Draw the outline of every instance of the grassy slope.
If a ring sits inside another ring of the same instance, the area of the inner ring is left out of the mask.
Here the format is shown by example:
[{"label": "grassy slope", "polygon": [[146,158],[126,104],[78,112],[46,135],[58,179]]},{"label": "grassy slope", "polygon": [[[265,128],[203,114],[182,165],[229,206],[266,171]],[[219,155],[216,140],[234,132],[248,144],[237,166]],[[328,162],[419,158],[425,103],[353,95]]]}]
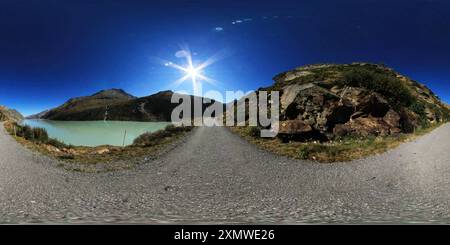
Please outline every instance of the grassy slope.
[{"label": "grassy slope", "polygon": [[436,124],[427,128],[418,130],[413,134],[403,134],[396,136],[379,137],[359,138],[347,138],[337,141],[324,143],[312,142],[295,142],[283,143],[279,138],[260,138],[254,136],[249,127],[232,127],[231,130],[244,138],[249,142],[254,144],[270,152],[292,158],[306,160],[311,160],[324,163],[350,161],[376,154],[380,154],[395,148],[401,144],[412,140],[418,137],[428,133],[444,124]]},{"label": "grassy slope", "polygon": [[84,118],[82,117],[92,117],[92,120],[103,120],[105,115],[106,107],[111,107],[117,104],[126,103],[136,98],[121,90],[113,89],[111,90],[104,90],[90,96],[79,97],[71,99],[62,105],[47,112],[44,117],[45,119],[56,120],[79,120]]}]

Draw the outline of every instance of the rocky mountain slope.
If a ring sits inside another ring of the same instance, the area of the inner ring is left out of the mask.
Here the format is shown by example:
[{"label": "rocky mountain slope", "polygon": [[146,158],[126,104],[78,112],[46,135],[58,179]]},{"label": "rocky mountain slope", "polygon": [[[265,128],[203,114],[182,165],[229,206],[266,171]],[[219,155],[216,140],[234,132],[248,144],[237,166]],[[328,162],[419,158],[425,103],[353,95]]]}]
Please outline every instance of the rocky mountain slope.
[{"label": "rocky mountain slope", "polygon": [[[68,121],[108,120],[123,121],[171,121],[171,116],[172,110],[179,104],[175,103],[171,103],[172,91],[164,91],[145,97],[138,98],[128,94],[122,90],[114,89],[101,91],[92,95],[71,99],[59,107],[35,115],[29,118]],[[202,100],[202,98],[191,96],[191,100]],[[204,105],[203,111],[207,107],[210,103]]]},{"label": "rocky mountain slope", "polygon": [[312,65],[298,68],[278,75],[274,78],[275,85],[261,90],[280,90],[280,136],[290,140],[299,140],[318,139],[324,141],[340,137],[351,136],[383,136],[401,133],[410,133],[419,128],[427,127],[433,124],[450,120],[450,110],[432,91],[422,84],[408,78],[383,65],[364,63],[353,63],[340,65],[330,64]]},{"label": "rocky mountain slope", "polygon": [[[137,98],[133,96],[120,89],[111,89],[109,90],[103,90],[96,93],[90,96],[86,96],[69,99],[66,103],[56,108],[49,110],[33,115],[27,118],[34,119],[40,119],[63,120],[73,120],[80,119],[80,120],[84,117],[89,117],[90,115],[85,113],[100,108],[106,109],[106,107],[115,104],[132,100]],[[99,118],[103,119],[105,113],[102,115],[95,115]]]},{"label": "rocky mountain slope", "polygon": [[1,106],[0,104],[0,121],[5,121],[9,120],[14,121],[19,121],[23,119],[23,116],[17,111],[13,109],[10,109],[4,106]]}]

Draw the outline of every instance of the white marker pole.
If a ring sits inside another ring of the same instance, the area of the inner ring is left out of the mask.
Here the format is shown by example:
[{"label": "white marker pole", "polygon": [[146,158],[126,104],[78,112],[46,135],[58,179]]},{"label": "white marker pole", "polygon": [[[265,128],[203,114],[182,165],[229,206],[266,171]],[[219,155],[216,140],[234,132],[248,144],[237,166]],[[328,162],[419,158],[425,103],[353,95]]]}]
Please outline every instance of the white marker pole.
[{"label": "white marker pole", "polygon": [[127,133],[125,128],[123,140],[123,148],[125,145],[125,141],[126,135]]}]

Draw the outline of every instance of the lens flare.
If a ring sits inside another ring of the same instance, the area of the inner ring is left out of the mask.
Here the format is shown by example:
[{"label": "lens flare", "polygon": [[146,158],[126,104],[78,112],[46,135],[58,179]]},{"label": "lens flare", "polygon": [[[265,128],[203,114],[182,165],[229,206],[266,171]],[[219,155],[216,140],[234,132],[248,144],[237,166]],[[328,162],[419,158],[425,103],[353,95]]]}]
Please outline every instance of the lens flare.
[{"label": "lens flare", "polygon": [[185,72],[192,78],[194,79],[198,76],[199,72],[193,67],[188,67]]},{"label": "lens flare", "polygon": [[217,54],[209,58],[205,61],[196,66],[194,64],[192,57],[191,51],[187,47],[183,47],[176,53],[178,58],[185,58],[187,64],[186,66],[182,66],[170,61],[164,61],[164,65],[168,67],[174,68],[185,73],[182,77],[174,82],[174,85],[177,86],[188,80],[191,80],[193,88],[193,92],[196,93],[196,89],[200,86],[198,86],[201,82],[205,82],[216,85],[217,81],[208,77],[203,74],[204,69],[213,64],[220,58]]}]

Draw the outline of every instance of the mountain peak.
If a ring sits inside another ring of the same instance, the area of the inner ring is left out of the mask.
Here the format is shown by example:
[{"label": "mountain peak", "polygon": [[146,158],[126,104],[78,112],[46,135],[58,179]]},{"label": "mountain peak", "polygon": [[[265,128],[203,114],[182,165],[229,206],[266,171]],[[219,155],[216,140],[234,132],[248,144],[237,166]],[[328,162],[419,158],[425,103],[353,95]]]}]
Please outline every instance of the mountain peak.
[{"label": "mountain peak", "polygon": [[156,95],[171,95],[175,93],[171,90],[164,90],[166,91],[161,91],[155,94]]},{"label": "mountain peak", "polygon": [[112,88],[113,89],[102,90],[92,95],[92,97],[99,97],[116,98],[127,98],[132,99],[136,98],[136,97],[126,92],[122,89]]}]

